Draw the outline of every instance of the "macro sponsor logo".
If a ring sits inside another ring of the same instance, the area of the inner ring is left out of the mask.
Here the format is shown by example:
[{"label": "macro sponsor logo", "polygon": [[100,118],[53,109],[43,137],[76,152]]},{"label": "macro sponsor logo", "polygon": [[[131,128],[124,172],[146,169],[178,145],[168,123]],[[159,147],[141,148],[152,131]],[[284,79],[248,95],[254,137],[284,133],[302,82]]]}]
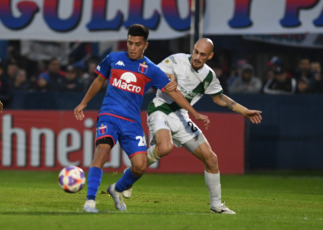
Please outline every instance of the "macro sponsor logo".
[{"label": "macro sponsor logo", "polygon": [[136,75],[130,72],[126,72],[121,75],[120,79],[114,78],[112,82],[112,84],[113,86],[118,88],[124,90],[135,93],[141,94],[142,90],[142,88],[141,87],[131,83],[137,83],[137,79]]}]

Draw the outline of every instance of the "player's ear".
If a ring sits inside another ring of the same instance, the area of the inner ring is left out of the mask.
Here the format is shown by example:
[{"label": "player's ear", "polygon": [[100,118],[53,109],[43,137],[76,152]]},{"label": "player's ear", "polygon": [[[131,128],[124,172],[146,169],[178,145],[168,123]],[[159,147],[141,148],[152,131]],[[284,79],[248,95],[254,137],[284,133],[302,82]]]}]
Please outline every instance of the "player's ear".
[{"label": "player's ear", "polygon": [[147,40],[145,46],[144,50],[146,50],[148,48],[149,42]]},{"label": "player's ear", "polygon": [[208,60],[211,60],[213,58],[214,52],[211,52],[209,55]]}]

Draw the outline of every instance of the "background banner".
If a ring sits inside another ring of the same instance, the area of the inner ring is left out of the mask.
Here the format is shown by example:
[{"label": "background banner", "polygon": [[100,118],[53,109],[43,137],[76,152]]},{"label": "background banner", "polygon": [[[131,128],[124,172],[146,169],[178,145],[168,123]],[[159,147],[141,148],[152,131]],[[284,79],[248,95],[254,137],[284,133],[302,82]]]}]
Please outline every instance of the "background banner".
[{"label": "background banner", "polygon": [[323,34],[286,34],[284,35],[247,35],[243,36],[244,39],[249,40],[261,42],[263,42],[275,44],[289,46],[301,47],[312,48],[323,48]]},{"label": "background banner", "polygon": [[[129,26],[135,23],[145,24],[150,30],[151,34],[150,39],[171,39],[193,33],[191,25],[192,19],[191,0],[63,0],[0,0],[0,39],[23,39],[57,41],[106,41],[125,40]],[[310,0],[304,1],[292,0],[204,0],[203,34],[209,35],[232,34],[266,34],[321,33],[323,24],[323,0]]]},{"label": "background banner", "polygon": [[[85,111],[86,120],[82,121],[76,121],[72,111],[39,111],[7,110],[2,114],[0,125],[1,136],[0,147],[1,151],[0,156],[0,169],[39,170],[53,170],[57,171],[66,166],[75,165],[87,170],[90,165],[94,151],[95,125],[97,112],[93,111]],[[240,174],[244,173],[245,165],[245,118],[238,114],[206,113],[212,122],[209,130],[203,131],[214,150],[218,155],[220,171],[225,174]],[[204,173],[204,167],[202,163],[183,148],[175,148],[173,152],[168,156],[160,160],[158,164],[152,165],[147,172],[172,173]],[[104,171],[111,172],[122,172],[124,168],[130,166],[130,160],[117,143],[113,148],[109,159],[104,166]],[[142,120],[147,139],[148,141],[148,128],[146,124],[146,112],[141,112]]]}]

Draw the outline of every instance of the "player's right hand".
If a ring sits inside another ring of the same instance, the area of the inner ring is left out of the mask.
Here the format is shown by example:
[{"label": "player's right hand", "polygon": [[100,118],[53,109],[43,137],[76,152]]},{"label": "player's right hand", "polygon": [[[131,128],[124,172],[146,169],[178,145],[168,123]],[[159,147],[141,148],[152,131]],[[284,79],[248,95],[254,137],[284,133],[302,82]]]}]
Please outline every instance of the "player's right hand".
[{"label": "player's right hand", "polygon": [[208,129],[210,122],[209,118],[208,117],[208,116],[203,115],[199,113],[198,113],[196,117],[195,117],[196,119],[204,122],[204,126],[206,130]]},{"label": "player's right hand", "polygon": [[85,116],[84,115],[83,110],[85,109],[86,105],[82,104],[79,104],[74,110],[74,115],[76,119],[76,120],[80,120],[80,121],[84,119]]}]

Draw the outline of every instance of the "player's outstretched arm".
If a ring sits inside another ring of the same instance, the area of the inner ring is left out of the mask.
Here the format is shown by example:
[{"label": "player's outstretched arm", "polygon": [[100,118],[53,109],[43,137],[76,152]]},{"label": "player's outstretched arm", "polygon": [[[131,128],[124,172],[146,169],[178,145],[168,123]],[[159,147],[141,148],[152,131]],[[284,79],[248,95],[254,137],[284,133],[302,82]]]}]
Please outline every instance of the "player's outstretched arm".
[{"label": "player's outstretched arm", "polygon": [[[175,90],[169,91],[165,90],[166,93],[180,106],[184,109],[185,109],[192,114],[195,118],[195,119],[203,121],[205,127],[207,130],[210,123],[210,121],[208,117],[197,112],[190,104],[180,91]],[[171,84],[173,82],[171,82],[167,84]]]},{"label": "player's outstretched arm", "polygon": [[242,105],[236,102],[235,101],[224,94],[218,94],[220,95],[213,96],[213,101],[217,104],[221,106],[226,107],[231,110],[238,113],[242,114],[244,116],[248,117],[250,121],[254,124],[260,124],[262,119],[261,112],[262,114],[262,111],[256,110],[250,110]]},{"label": "player's outstretched arm", "polygon": [[83,120],[85,116],[84,115],[83,111],[87,105],[90,100],[101,90],[105,82],[105,80],[103,77],[99,76],[93,81],[86,94],[81,102],[74,110],[74,115],[77,120]]}]

